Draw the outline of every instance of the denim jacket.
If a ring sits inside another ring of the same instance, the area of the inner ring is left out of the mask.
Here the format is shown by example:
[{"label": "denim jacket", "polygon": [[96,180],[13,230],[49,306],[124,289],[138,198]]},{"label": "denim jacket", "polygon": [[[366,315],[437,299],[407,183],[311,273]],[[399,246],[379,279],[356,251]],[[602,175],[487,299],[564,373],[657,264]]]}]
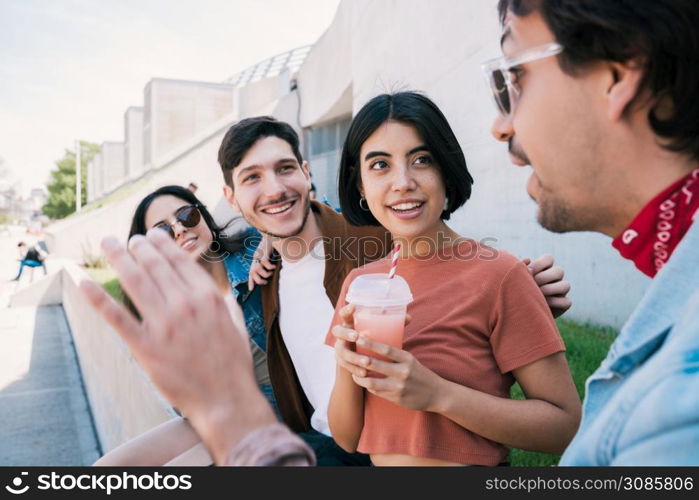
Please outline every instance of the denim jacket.
[{"label": "denim jacket", "polygon": [[699,222],[694,222],[669,261],[657,275],[643,298],[621,331],[605,359],[595,373],[587,380],[582,422],[576,436],[563,455],[559,465],[699,465]]},{"label": "denim jacket", "polygon": [[254,253],[261,240],[261,236],[254,228],[250,227],[239,236],[244,240],[244,251],[226,255],[224,261],[233,296],[242,308],[250,337],[264,352],[266,348],[266,335],[263,321],[260,287],[255,287],[251,293],[247,284],[251,265],[253,261]]},{"label": "denim jacket", "polygon": [[250,292],[247,284],[254,253],[260,242],[262,236],[251,226],[240,235],[244,243],[244,251],[226,255],[224,261],[233,296],[242,308],[249,336],[256,378],[260,388],[272,405],[276,409],[267,366],[266,345],[266,333],[262,311],[261,293],[259,285]]}]

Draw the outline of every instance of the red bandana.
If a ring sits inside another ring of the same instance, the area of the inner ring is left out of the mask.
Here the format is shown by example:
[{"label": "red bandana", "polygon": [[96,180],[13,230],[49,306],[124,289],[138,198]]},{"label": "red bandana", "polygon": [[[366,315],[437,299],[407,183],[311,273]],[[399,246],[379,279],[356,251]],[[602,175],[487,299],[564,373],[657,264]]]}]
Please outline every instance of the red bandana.
[{"label": "red bandana", "polygon": [[652,278],[666,264],[673,252],[688,230],[694,220],[699,217],[699,167],[680,180],[668,187],[643,208],[626,230],[611,243],[623,257],[633,261],[638,269]]}]

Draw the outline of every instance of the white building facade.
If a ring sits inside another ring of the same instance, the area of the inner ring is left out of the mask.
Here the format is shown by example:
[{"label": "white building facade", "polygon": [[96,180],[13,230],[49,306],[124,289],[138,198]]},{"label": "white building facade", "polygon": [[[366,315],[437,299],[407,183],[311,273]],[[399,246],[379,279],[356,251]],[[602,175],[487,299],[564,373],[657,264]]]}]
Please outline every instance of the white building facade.
[{"label": "white building facade", "polygon": [[[337,206],[337,171],[340,151],[352,116],[372,97],[380,93],[411,89],[425,92],[442,109],[460,141],[475,182],[471,200],[451,218],[450,225],[460,234],[478,239],[487,238],[496,247],[526,258],[550,252],[565,269],[572,286],[573,309],[568,315],[574,319],[617,326],[622,324],[650,282],[612,249],[609,238],[589,233],[554,235],[540,228],[536,221],[536,207],[524,191],[529,169],[515,168],[510,163],[505,146],[490,137],[490,126],[496,112],[479,66],[484,60],[499,55],[499,26],[495,0],[468,2],[460,0],[400,0],[343,0],[332,23],[316,44],[268,59],[221,84],[154,79],[145,86],[142,133],[143,160],[141,176],[150,180],[118,209],[129,212],[141,196],[165,183],[198,183],[199,194],[222,221],[233,214],[221,197],[222,178],[215,156],[226,128],[243,118],[267,113],[292,124],[301,136],[304,156],[309,160],[318,198]],[[90,183],[97,199],[138,174],[130,159],[134,150],[133,128],[138,129],[136,118],[126,126],[127,168],[119,175],[113,174],[108,153],[94,158]],[[97,235],[103,224],[87,223]]]}]

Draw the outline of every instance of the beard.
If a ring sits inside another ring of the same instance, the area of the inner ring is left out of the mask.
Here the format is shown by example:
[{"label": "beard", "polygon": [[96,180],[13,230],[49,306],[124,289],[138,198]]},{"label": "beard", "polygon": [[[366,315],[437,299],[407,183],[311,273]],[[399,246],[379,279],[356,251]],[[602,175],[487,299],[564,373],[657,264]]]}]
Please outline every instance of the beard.
[{"label": "beard", "polygon": [[544,228],[555,233],[563,233],[578,230],[573,223],[572,225],[572,220],[570,208],[561,200],[554,200],[543,196],[538,202],[538,208],[537,219],[539,224]]},{"label": "beard", "polygon": [[578,231],[599,231],[599,225],[600,219],[595,214],[594,210],[581,207],[573,207],[567,200],[556,198],[551,192],[541,195],[537,201],[538,205],[537,221],[544,228],[555,233],[564,233]]},{"label": "beard", "polygon": [[[302,198],[301,203],[303,203],[303,217],[301,222],[298,227],[287,234],[279,234],[271,231],[259,224],[255,217],[241,210],[241,214],[247,222],[261,233],[273,238],[283,239],[296,236],[302,232],[304,228],[310,212],[310,197],[307,195]],[[286,200],[286,197],[285,197],[275,202],[276,203],[280,203]]]}]

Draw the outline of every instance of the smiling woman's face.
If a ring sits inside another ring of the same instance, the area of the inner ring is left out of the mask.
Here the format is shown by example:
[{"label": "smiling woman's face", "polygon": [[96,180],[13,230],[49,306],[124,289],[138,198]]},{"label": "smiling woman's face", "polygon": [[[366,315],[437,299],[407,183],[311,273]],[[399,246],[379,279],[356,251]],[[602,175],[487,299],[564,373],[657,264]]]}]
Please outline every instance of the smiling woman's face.
[{"label": "smiling woman's face", "polygon": [[417,237],[432,237],[443,225],[441,218],[446,194],[439,167],[424,141],[413,126],[390,120],[380,126],[362,145],[360,155],[362,189],[370,210],[379,223],[391,232],[393,236],[411,240]]},{"label": "smiling woman's face", "polygon": [[180,222],[176,220],[175,214],[182,208],[190,205],[188,202],[172,195],[162,195],[152,201],[146,213],[145,220],[145,225],[149,230],[160,223],[164,222],[170,225],[174,234],[176,243],[190,254],[195,259],[208,250],[213,240],[213,235],[202,216],[197,224],[190,228],[186,227]]}]

